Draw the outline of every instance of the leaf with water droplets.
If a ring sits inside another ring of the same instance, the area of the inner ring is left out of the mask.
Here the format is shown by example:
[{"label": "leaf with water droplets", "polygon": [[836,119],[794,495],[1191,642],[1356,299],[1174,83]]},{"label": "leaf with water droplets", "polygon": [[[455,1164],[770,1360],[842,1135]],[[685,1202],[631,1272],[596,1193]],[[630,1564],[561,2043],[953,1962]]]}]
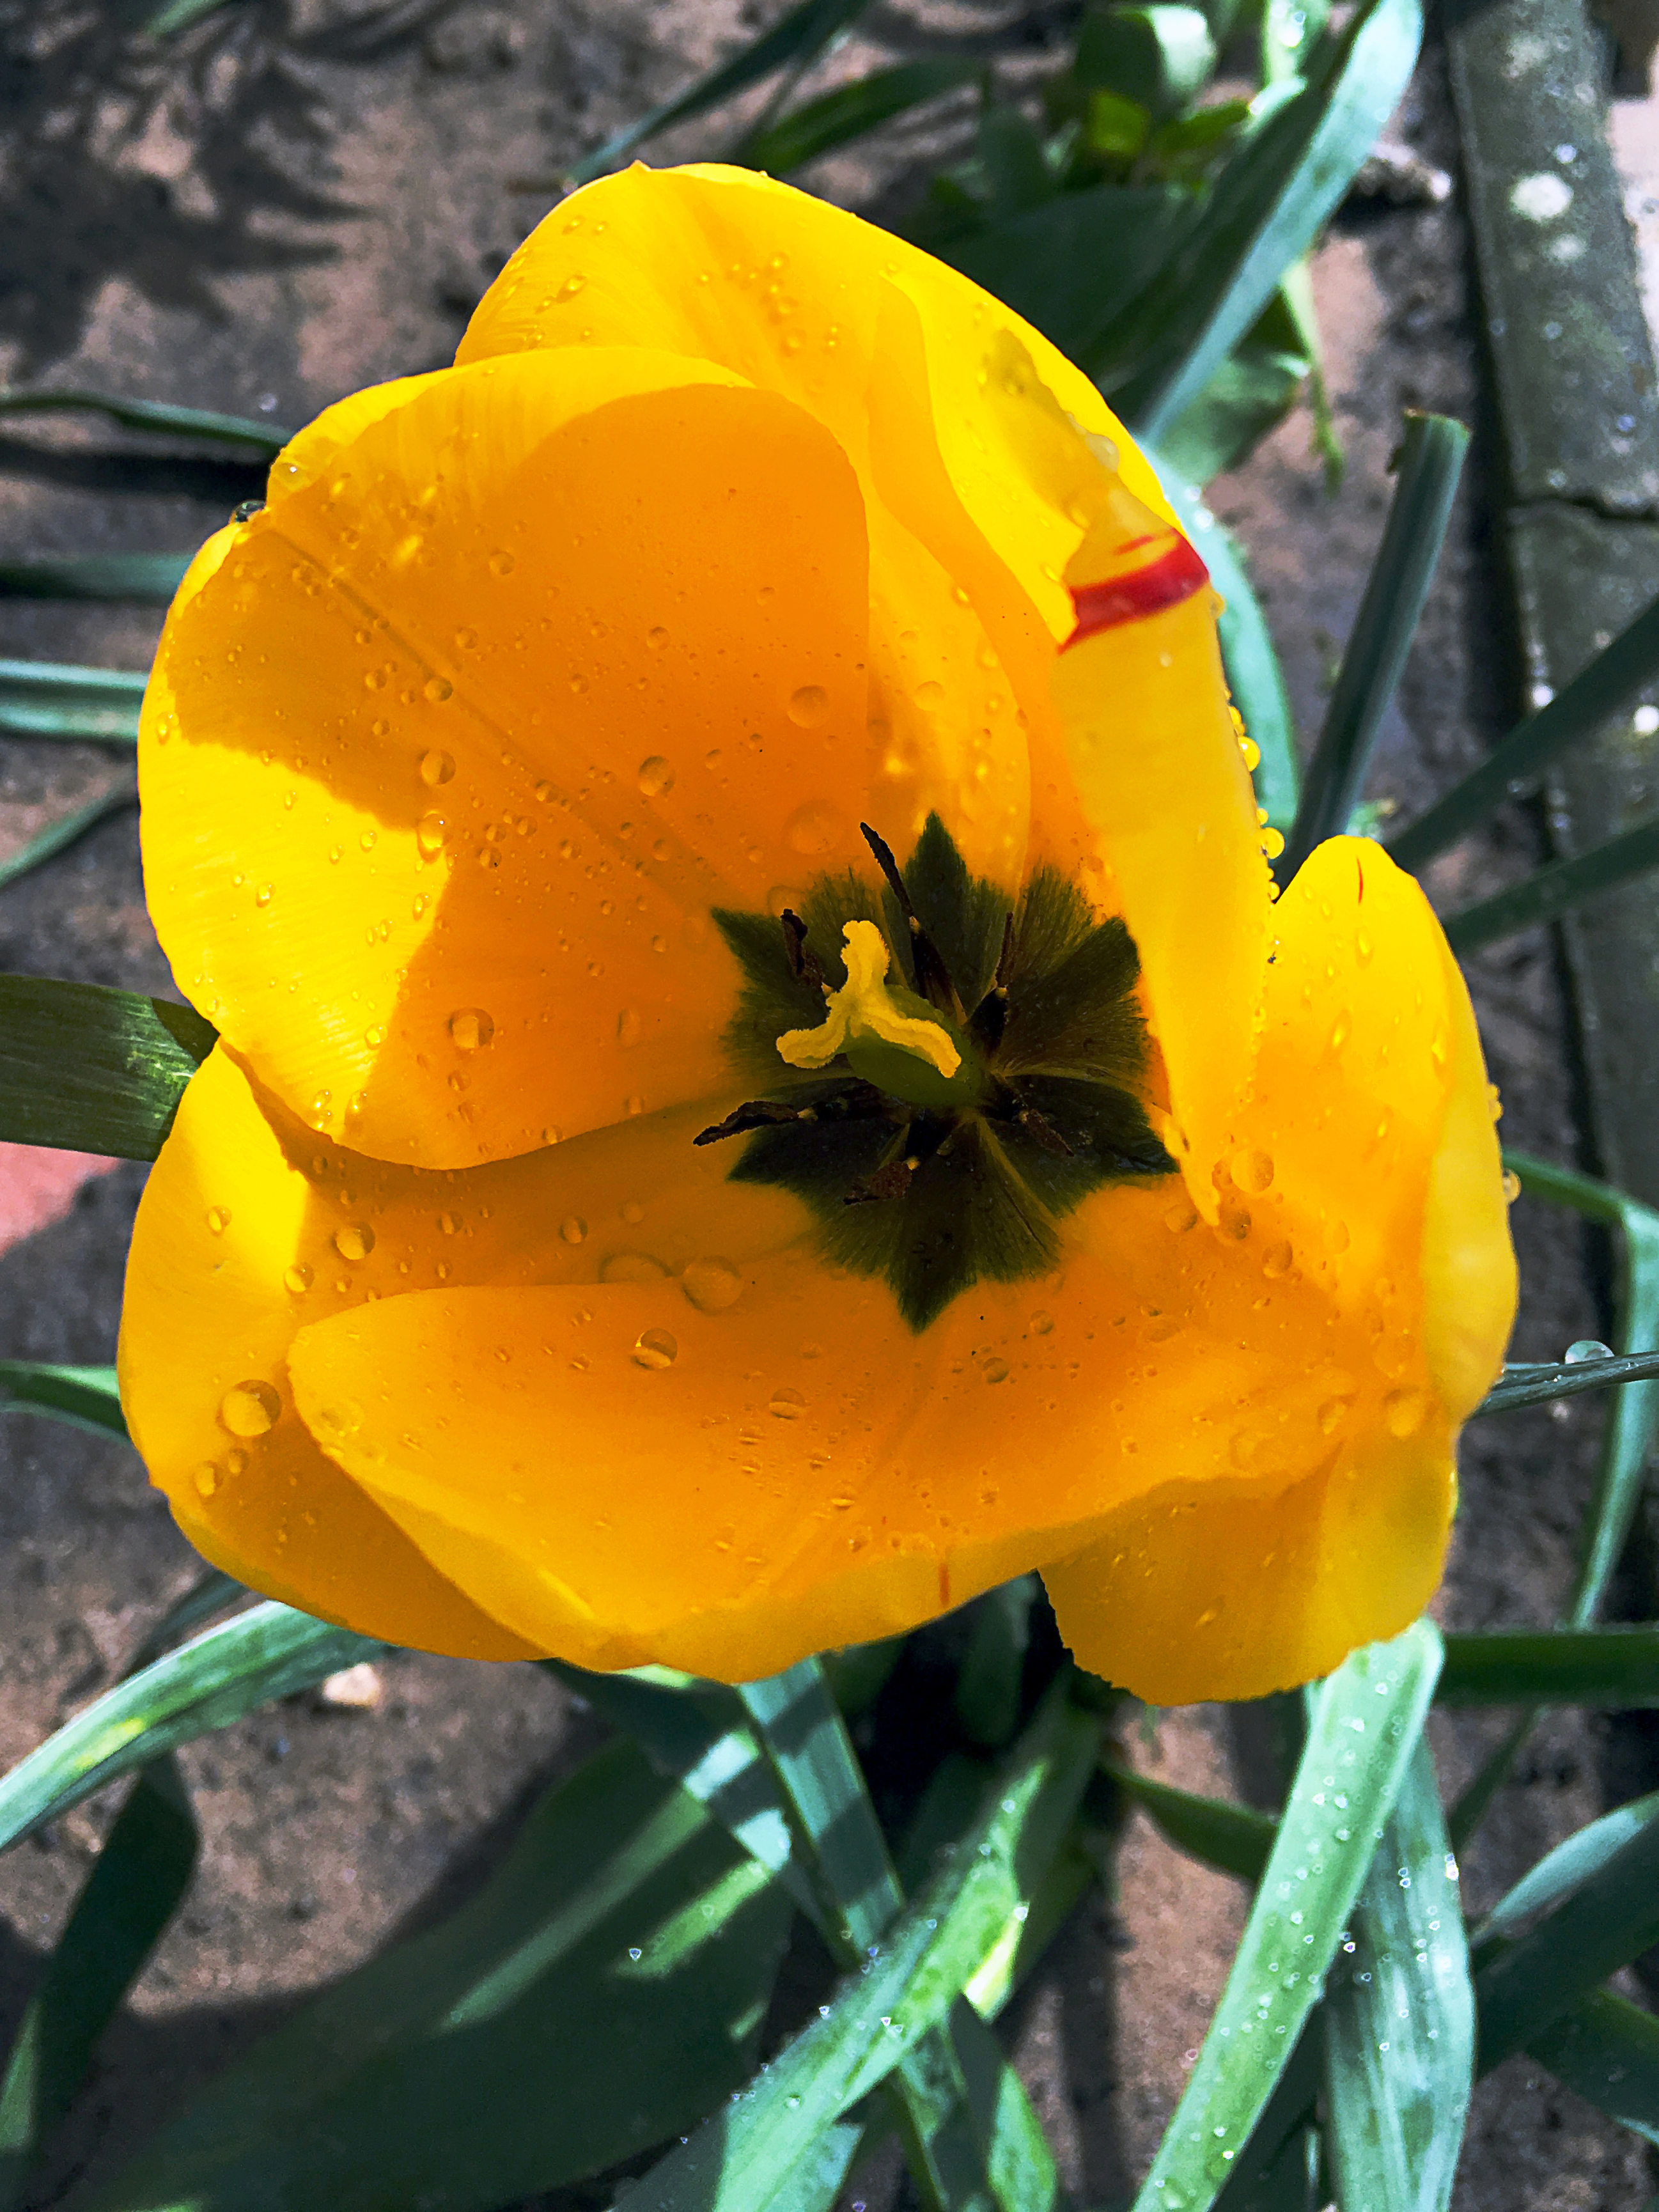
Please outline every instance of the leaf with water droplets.
[{"label": "leaf with water droplets", "polygon": [[1134,2212],[1208,2212],[1255,2127],[1317,2000],[1366,1874],[1370,1844],[1383,1829],[1423,1723],[1441,1662],[1441,1638],[1431,1624],[1421,1620],[1391,1642],[1361,1648],[1314,1695],[1307,1740],[1273,1846],[1214,2020],[1136,2203]]}]

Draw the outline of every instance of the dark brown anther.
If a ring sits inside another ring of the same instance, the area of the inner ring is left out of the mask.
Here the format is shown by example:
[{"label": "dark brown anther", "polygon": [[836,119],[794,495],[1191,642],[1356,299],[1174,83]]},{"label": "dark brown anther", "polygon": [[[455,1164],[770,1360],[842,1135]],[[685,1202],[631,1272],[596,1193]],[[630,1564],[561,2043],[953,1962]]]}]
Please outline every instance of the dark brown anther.
[{"label": "dark brown anther", "polygon": [[720,1122],[702,1130],[693,1139],[694,1144],[700,1146],[761,1128],[815,1121],[817,1117],[815,1108],[800,1109],[769,1101],[761,1100],[744,1103]]},{"label": "dark brown anther", "polygon": [[861,823],[860,828],[906,919],[910,937],[914,981],[916,992],[931,1004],[959,1022],[965,1019],[964,1011],[942,956],[918,918],[891,848],[869,824]]},{"label": "dark brown anther", "polygon": [[857,1180],[846,1194],[843,1203],[848,1206],[902,1198],[908,1191],[912,1177],[921,1164],[918,1158],[901,1157],[891,1161],[869,1176]]},{"label": "dark brown anther", "polygon": [[1025,1107],[1018,1109],[1015,1116],[1018,1126],[1043,1150],[1056,1157],[1068,1158],[1076,1157],[1075,1149],[1044,1116],[1034,1109]]},{"label": "dark brown anther", "polygon": [[786,908],[780,917],[792,975],[798,980],[805,980],[814,988],[823,989],[824,981],[823,972],[815,955],[805,949],[807,926],[793,909]]}]

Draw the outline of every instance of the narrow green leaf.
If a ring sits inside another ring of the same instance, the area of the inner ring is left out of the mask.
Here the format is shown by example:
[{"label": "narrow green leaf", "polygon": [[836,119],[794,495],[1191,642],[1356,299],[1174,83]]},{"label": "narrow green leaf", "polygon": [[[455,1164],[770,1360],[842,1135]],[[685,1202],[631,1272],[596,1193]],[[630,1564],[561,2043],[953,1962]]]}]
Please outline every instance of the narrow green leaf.
[{"label": "narrow green leaf", "polygon": [[98,823],[137,804],[137,787],[125,782],[102,793],[54,821],[0,864],[0,889],[11,884],[69,847]]},{"label": "narrow green leaf", "polygon": [[1458,1705],[1581,1705],[1616,1711],[1634,1710],[1659,1703],[1659,1626],[1638,1626],[1535,1630],[1515,1629],[1455,1633],[1447,1638],[1446,1665],[1437,1695],[1439,1702]]},{"label": "narrow green leaf", "polygon": [[1284,417],[1307,383],[1311,364],[1304,353],[1259,341],[1252,332],[1218,368],[1206,386],[1170,426],[1159,450],[1185,481],[1200,485],[1240,463]]},{"label": "narrow green leaf", "polygon": [[211,1026],[186,1005],[89,985],[52,979],[0,975],[0,1139],[142,1160],[155,1159],[169,1129],[185,1087],[216,1040]]},{"label": "narrow green leaf", "polygon": [[69,411],[98,413],[120,427],[189,439],[256,447],[264,456],[274,457],[295,434],[272,422],[163,403],[149,402],[87,390],[0,390],[0,416]]},{"label": "narrow green leaf", "polygon": [[1456,1875],[1428,1743],[1419,1736],[1353,1913],[1351,1938],[1334,1961],[1325,2008],[1327,2140],[1341,2204],[1367,2212],[1447,2212],[1473,2084],[1474,2005]]},{"label": "narrow green leaf", "polygon": [[1570,2088],[1620,2124],[1659,2147],[1659,2019],[1610,1990],[1599,1990],[1581,2006],[1531,2039],[1527,2051]]},{"label": "narrow green leaf", "polygon": [[0,1406],[50,1415],[97,1434],[112,1435],[125,1439],[127,1431],[120,1406],[114,1368],[108,1366],[64,1366],[30,1361],[0,1360]]},{"label": "narrow green leaf", "polygon": [[1582,2002],[1610,1975],[1659,1940],[1659,1821],[1646,1821],[1635,1830],[1532,1929],[1482,1966],[1479,1978],[1480,2068],[1485,2072],[1527,2045]]},{"label": "narrow green leaf", "polygon": [[149,1630],[124,1671],[124,1680],[141,1672],[218,1613],[250,1599],[253,1595],[246,1586],[216,1568],[208,1568]]},{"label": "narrow green leaf", "polygon": [[827,2013],[793,2040],[744,2092],[653,2170],[642,2183],[653,2212],[749,2212],[778,2195],[816,2137],[890,2072],[902,2054],[949,2015],[959,1993],[1003,1953],[1012,1954],[1039,1870],[1052,1861],[1094,1760],[1098,1723],[1052,1694],[994,1779],[981,1814],[921,1896],[896,1922],[866,1966],[842,1985]]},{"label": "narrow green leaf", "polygon": [[1421,0],[1375,0],[1355,13],[1329,70],[1285,102],[1217,175],[1205,213],[1121,319],[1104,383],[1114,404],[1137,433],[1156,442],[1204,387],[1256,320],[1346,191],[1404,90],[1416,62],[1422,31]]},{"label": "narrow green leaf", "polygon": [[1659,1352],[1648,1351],[1623,1356],[1585,1358],[1573,1363],[1542,1363],[1522,1370],[1509,1370],[1469,1418],[1519,1409],[1627,1382],[1659,1377]]},{"label": "narrow green leaf", "polygon": [[169,0],[143,24],[143,34],[153,40],[177,35],[206,16],[231,3],[231,0]]},{"label": "narrow green leaf", "polygon": [[172,600],[194,555],[126,553],[39,557],[20,561],[0,562],[0,597],[166,604]]},{"label": "narrow green leaf", "polygon": [[1017,1577],[986,1594],[971,1607],[971,1637],[957,1674],[954,1703],[958,1721],[969,1741],[988,1750],[999,1750],[1012,1738],[1018,1726],[1031,1613],[1041,1589],[1036,1576]]},{"label": "narrow green leaf", "polygon": [[1322,2149],[1316,2104],[1322,2085],[1323,2014],[1315,2010],[1248,2141],[1233,2160],[1228,2179],[1214,2200],[1216,2212],[1324,2212],[1329,2191],[1319,2190]]},{"label": "narrow green leaf", "polygon": [[31,2170],[85,2078],[96,2044],[163,1933],[192,1878],[199,1843],[198,1826],[173,1760],[164,1757],[141,1772],[78,1895],[41,1983],[27,2001],[0,2079],[0,2212],[21,2204]]},{"label": "narrow green leaf", "polygon": [[24,737],[129,744],[137,741],[139,708],[148,678],[141,673],[0,658],[0,729]]},{"label": "narrow green leaf", "polygon": [[1553,762],[1582,741],[1588,742],[1604,722],[1659,677],[1659,600],[1654,601],[1546,704],[1518,725],[1493,750],[1489,757],[1389,842],[1388,849],[1399,865],[1413,872],[1478,826],[1509,799],[1523,794]]},{"label": "narrow green leaf", "polygon": [[1103,1771],[1142,1807],[1171,1843],[1202,1863],[1254,1881],[1259,1880],[1267,1864],[1279,1825],[1272,1816],[1258,1809],[1186,1792],[1109,1761],[1103,1761]]},{"label": "narrow green leaf", "polygon": [[1420,1620],[1397,1639],[1359,1650],[1320,1686],[1313,1699],[1308,1736],[1270,1857],[1213,2021],[1136,2203],[1138,2212],[1208,2212],[1249,2139],[1316,2002],[1421,1729],[1441,1662],[1440,1638],[1431,1624]]},{"label": "narrow green leaf", "polygon": [[1077,40],[1073,73],[1085,88],[1112,91],[1163,120],[1188,107],[1207,84],[1216,65],[1216,49],[1206,19],[1198,8],[1158,0],[1152,3],[1093,8],[1085,14]]},{"label": "narrow green leaf", "polygon": [[1601,1869],[1618,1850],[1659,1816],[1659,1791],[1617,1808],[1585,1826],[1553,1848],[1509,1890],[1481,1923],[1474,1939],[1477,1960],[1489,1939],[1514,1940],[1534,1915],[1556,1905]]},{"label": "narrow green leaf", "polygon": [[565,179],[571,186],[586,183],[614,168],[637,146],[659,131],[704,112],[787,65],[803,66],[821,53],[860,14],[869,0],[799,0],[778,21],[730,58],[703,75],[685,89],[621,130],[568,170]]},{"label": "narrow green leaf", "polygon": [[632,1745],[610,1746],[539,1801],[483,1888],[441,1925],[387,1949],[303,2006],[170,2117],[123,2170],[69,2198],[75,2212],[379,2212],[419,2204],[427,2212],[484,2212],[582,2179],[688,2128],[745,2078],[769,2004],[789,1911],[780,1889],[684,1792],[653,1772]]},{"label": "narrow green leaf", "polygon": [[380,1644],[268,1601],[208,1631],[100,1697],[0,1779],[0,1850],[8,1847],[118,1777],[197,1737],[220,1729],[264,1705],[301,1691],[384,1649]]},{"label": "narrow green leaf", "polygon": [[1297,752],[1294,720],[1280,665],[1263,611],[1251,586],[1240,548],[1192,489],[1159,468],[1165,491],[1202,559],[1224,605],[1218,626],[1229,685],[1249,738],[1261,756],[1252,773],[1257,803],[1281,835],[1289,833],[1299,804],[1301,773]]},{"label": "narrow green leaf", "polygon": [[1445,918],[1443,925],[1449,945],[1461,957],[1546,922],[1650,871],[1659,860],[1659,817],[1654,817],[1577,857],[1549,864],[1518,884]]},{"label": "narrow green leaf", "polygon": [[1360,799],[1373,747],[1401,678],[1443,540],[1470,434],[1462,425],[1442,416],[1408,414],[1398,461],[1395,495],[1307,775],[1297,817],[1275,873],[1287,884],[1317,844],[1345,832]]},{"label": "narrow green leaf", "polygon": [[734,158],[747,167],[783,176],[807,162],[860,137],[902,114],[978,80],[983,65],[965,57],[939,56],[915,59],[872,72],[805,104],[744,141]]}]

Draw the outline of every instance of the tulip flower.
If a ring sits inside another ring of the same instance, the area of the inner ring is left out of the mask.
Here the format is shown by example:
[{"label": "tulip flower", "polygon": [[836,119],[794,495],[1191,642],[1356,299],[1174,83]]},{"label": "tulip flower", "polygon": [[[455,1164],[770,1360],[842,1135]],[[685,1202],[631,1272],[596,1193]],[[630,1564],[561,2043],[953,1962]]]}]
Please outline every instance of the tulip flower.
[{"label": "tulip flower", "polygon": [[902,1631],[1036,1568],[1079,1662],[1156,1701],[1249,1695],[1308,1678],[1412,1618],[1434,1589],[1453,1505],[1455,1431],[1496,1374],[1513,1309],[1514,1273],[1486,1073],[1464,986],[1422,893],[1370,842],[1321,847],[1276,903],[1206,578],[1144,459],[1087,380],[1035,331],[959,275],[848,215],[746,172],[631,169],[573,196],[527,240],[480,305],[451,368],[368,390],[324,413],[276,462],[266,506],[205,546],[168,616],[139,747],[147,896],[181,988],[220,1030],[148,1182],[132,1246],[119,1363],[131,1433],[188,1537],[233,1574],[310,1611],[407,1645],[753,1679],[811,1651]]}]

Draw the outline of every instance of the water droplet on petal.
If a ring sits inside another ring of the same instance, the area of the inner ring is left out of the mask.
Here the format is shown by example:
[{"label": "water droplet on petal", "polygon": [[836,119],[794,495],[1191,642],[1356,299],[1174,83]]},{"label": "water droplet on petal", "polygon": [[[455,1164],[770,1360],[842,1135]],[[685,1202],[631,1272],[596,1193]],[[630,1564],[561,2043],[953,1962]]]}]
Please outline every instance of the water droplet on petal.
[{"label": "water droplet on petal", "polygon": [[340,1440],[349,1437],[361,1429],[364,1417],[362,1407],[356,1401],[346,1400],[319,1409],[313,1425],[329,1437]]},{"label": "water droplet on petal", "polygon": [[675,780],[675,772],[668,761],[661,756],[651,756],[642,761],[638,770],[638,786],[642,795],[653,799],[665,794],[672,788]]},{"label": "water droplet on petal", "polygon": [[422,782],[434,787],[450,782],[457,771],[453,755],[444,750],[429,750],[422,754],[419,764],[419,773]]},{"label": "water droplet on petal", "polygon": [[1274,1162],[1269,1154],[1258,1149],[1246,1148],[1236,1153],[1230,1163],[1231,1174],[1237,1187],[1242,1190],[1258,1194],[1267,1190],[1272,1184],[1275,1170]]},{"label": "water droplet on petal", "polygon": [[607,1256],[599,1270],[601,1283],[642,1282],[663,1279],[670,1271],[661,1261],[646,1253],[620,1252]]},{"label": "water droplet on petal", "polygon": [[829,806],[813,801],[797,809],[786,824],[786,837],[793,851],[804,855],[818,855],[829,850],[836,841],[840,828],[839,817]]},{"label": "water droplet on petal", "polygon": [[358,1261],[367,1258],[373,1249],[376,1240],[374,1230],[366,1223],[346,1223],[335,1231],[332,1242],[342,1257],[353,1261]]},{"label": "water droplet on petal", "polygon": [[1045,1310],[1038,1310],[1030,1316],[1028,1326],[1031,1334],[1037,1335],[1046,1335],[1053,1332],[1054,1325],[1053,1316]]},{"label": "water droplet on petal", "polygon": [[216,1206],[209,1208],[206,1214],[206,1222],[210,1232],[216,1236],[222,1236],[230,1224],[232,1217],[228,1209]]},{"label": "water droplet on petal", "polygon": [[451,1015],[447,1024],[449,1035],[459,1050],[469,1053],[482,1049],[489,1044],[495,1033],[494,1019],[486,1010],[477,1008],[460,1009]]},{"label": "water droplet on petal", "polygon": [[193,1485],[198,1494],[205,1499],[212,1496],[220,1486],[220,1471],[216,1462],[209,1459],[198,1464],[193,1473]]},{"label": "water droplet on petal", "polygon": [[617,1036],[619,1045],[626,1048],[637,1044],[641,1033],[641,1018],[636,1009],[624,1006],[618,1013],[617,1026]]},{"label": "water droplet on petal", "polygon": [[729,1260],[709,1255],[688,1261],[681,1277],[683,1291],[692,1304],[705,1313],[722,1312],[734,1304],[741,1293],[742,1279],[738,1269]]},{"label": "water droplet on petal", "polygon": [[434,857],[443,849],[447,836],[447,824],[444,817],[434,810],[422,814],[416,825],[416,838],[418,849],[427,859]]},{"label": "water droplet on petal", "polygon": [[285,1288],[295,1295],[303,1294],[310,1286],[313,1279],[313,1271],[309,1265],[302,1262],[296,1262],[285,1270],[283,1279]]},{"label": "water droplet on petal", "polygon": [[782,1388],[774,1393],[769,1401],[769,1410],[776,1419],[791,1421],[799,1419],[805,1409],[806,1401],[803,1394],[793,1389]]},{"label": "water droplet on petal", "polygon": [[1390,1392],[1382,1402],[1385,1424],[1391,1436],[1402,1440],[1413,1435],[1421,1426],[1427,1412],[1427,1399],[1423,1392],[1410,1388]]},{"label": "water droplet on petal", "polygon": [[636,1364],[648,1370],[661,1370],[672,1366],[678,1355],[678,1341],[672,1334],[659,1328],[644,1331],[636,1340],[632,1355]]},{"label": "water droplet on petal", "polygon": [[453,696],[453,688],[452,684],[443,677],[434,676],[428,679],[423,687],[423,696],[429,703],[444,703]]},{"label": "water droplet on petal", "polygon": [[560,1235],[564,1241],[573,1245],[580,1244],[585,1238],[587,1233],[587,1224],[584,1218],[573,1214],[567,1217],[561,1224]]},{"label": "water droplet on petal", "polygon": [[1270,1246],[1263,1256],[1262,1273],[1270,1279],[1276,1279],[1289,1273],[1293,1262],[1293,1252],[1290,1243],[1281,1240]]},{"label": "water droplet on petal", "polygon": [[268,1433],[277,1419],[281,1401],[276,1390],[263,1380],[251,1379],[235,1384],[223,1394],[218,1410],[219,1421],[231,1434],[250,1439]]},{"label": "water droplet on petal", "polygon": [[512,573],[516,565],[515,556],[507,550],[496,550],[489,556],[489,565],[492,573],[499,577],[504,577]]},{"label": "water droplet on petal", "polygon": [[822,725],[829,714],[829,698],[826,691],[817,684],[807,684],[798,688],[792,695],[788,702],[787,710],[790,720],[799,727],[810,728]]}]

